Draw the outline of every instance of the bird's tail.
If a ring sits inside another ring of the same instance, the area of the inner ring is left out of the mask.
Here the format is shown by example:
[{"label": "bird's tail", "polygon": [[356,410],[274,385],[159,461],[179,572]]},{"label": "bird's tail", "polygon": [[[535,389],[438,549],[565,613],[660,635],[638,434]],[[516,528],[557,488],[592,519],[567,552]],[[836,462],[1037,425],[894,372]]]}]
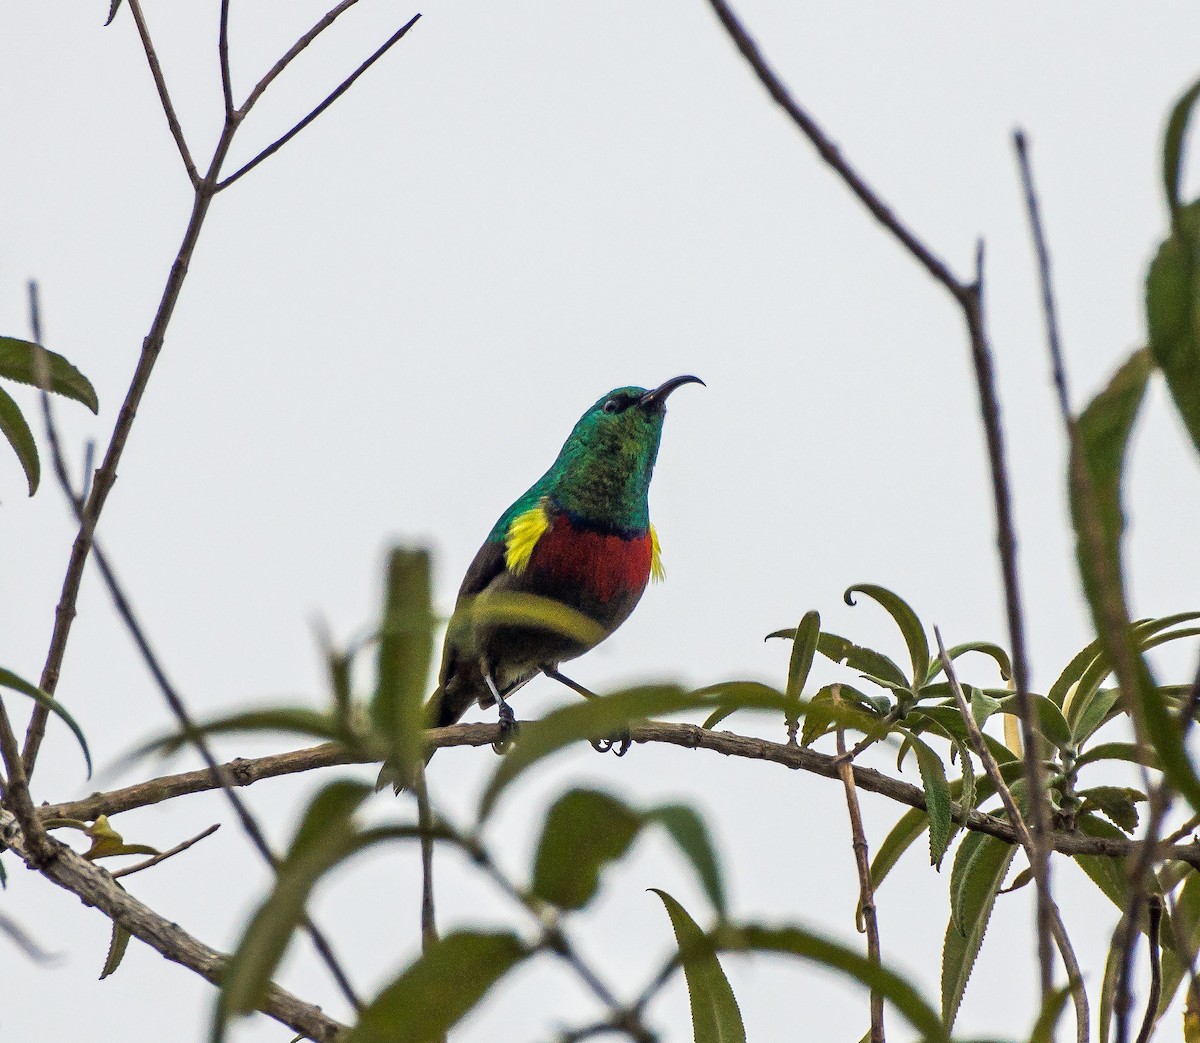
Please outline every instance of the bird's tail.
[{"label": "bird's tail", "polygon": [[[426,715],[430,727],[443,727],[456,723],[470,704],[459,707],[453,704],[452,700],[445,699],[443,687],[439,686],[426,703]],[[397,796],[408,787],[400,779],[393,764],[385,762],[378,775],[375,789],[377,793],[390,784]],[[436,750],[431,750],[425,758],[425,764],[428,764]]]}]

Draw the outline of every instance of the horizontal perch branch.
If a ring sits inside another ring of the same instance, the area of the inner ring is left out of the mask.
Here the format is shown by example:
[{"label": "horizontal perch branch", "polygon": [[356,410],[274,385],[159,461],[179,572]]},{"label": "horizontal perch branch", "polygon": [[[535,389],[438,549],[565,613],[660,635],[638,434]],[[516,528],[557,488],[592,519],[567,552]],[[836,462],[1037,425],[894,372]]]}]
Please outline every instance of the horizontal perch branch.
[{"label": "horizontal perch branch", "polygon": [[[727,755],[768,762],[838,780],[837,758],[808,749],[725,731],[714,731],[690,724],[650,721],[630,727],[631,738],[639,744],[661,743],[716,752]],[[211,791],[220,785],[205,769],[158,778],[76,801],[42,806],[38,812],[45,817],[93,820],[100,814],[111,815],[193,793]],[[342,764],[368,763],[337,743],[327,744],[259,758],[232,760],[225,765],[233,782],[242,787],[264,779]],[[926,809],[923,789],[866,767],[854,766],[855,786],[916,809]],[[1127,856],[1138,846],[1133,842],[1058,831],[1050,833],[1050,849],[1066,855]],[[496,724],[461,724],[427,731],[426,740],[430,749],[460,746],[488,746],[502,737]],[[972,830],[989,834],[1013,844],[1019,841],[1008,821],[972,810],[964,822],[962,808],[955,803],[952,817]],[[1200,868],[1200,843],[1160,845],[1158,857],[1179,860]]]}]

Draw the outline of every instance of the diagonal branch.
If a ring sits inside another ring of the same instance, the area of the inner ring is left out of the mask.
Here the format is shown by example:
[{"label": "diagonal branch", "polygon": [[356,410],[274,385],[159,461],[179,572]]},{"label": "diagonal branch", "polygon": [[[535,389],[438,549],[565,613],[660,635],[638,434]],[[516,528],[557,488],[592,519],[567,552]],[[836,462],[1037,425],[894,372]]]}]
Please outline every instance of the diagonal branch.
[{"label": "diagonal branch", "polygon": [[[89,862],[67,846],[51,839],[52,857],[44,861],[37,858],[15,819],[6,812],[0,811],[0,832],[10,849],[49,880],[100,910],[106,916],[169,960],[193,971],[214,985],[220,985],[220,976],[227,957],[200,942],[177,925],[166,920],[120,887],[105,870]],[[343,1027],[320,1010],[272,984],[268,989],[258,1009],[308,1039],[324,1043],[332,1043]]]},{"label": "diagonal branch", "polygon": [[230,0],[221,0],[218,43],[218,56],[220,71],[226,123],[234,122],[236,115],[232,92],[228,31]]},{"label": "diagonal branch", "polygon": [[140,4],[140,0],[129,0],[129,5],[161,103],[171,133],[193,186],[199,185],[199,176],[186,143],[183,132],[170,97],[165,80]]},{"label": "diagonal branch", "polygon": [[222,190],[230,186],[280,149],[316,119],[345,93],[372,65],[386,54],[414,26],[422,15],[416,14],[387,40],[313,110],[288,131],[231,175],[219,182],[216,190]]},{"label": "diagonal branch", "polygon": [[990,350],[984,323],[982,274],[983,260],[982,244],[978,247],[974,282],[964,283],[906,226],[844,158],[812,117],[793,99],[725,0],[708,0],[721,23],[764,87],[870,213],[956,301],[962,310],[970,341],[991,472],[997,527],[997,541],[1003,577],[1018,714],[1024,743],[1024,764],[1030,796],[1034,845],[1031,861],[1037,885],[1037,935],[1043,999],[1049,995],[1051,966],[1049,859],[1044,839],[1049,833],[1049,822],[1041,764],[1036,755],[1036,732],[1030,690],[1022,604],[1016,558],[1016,540],[1003,437]]}]

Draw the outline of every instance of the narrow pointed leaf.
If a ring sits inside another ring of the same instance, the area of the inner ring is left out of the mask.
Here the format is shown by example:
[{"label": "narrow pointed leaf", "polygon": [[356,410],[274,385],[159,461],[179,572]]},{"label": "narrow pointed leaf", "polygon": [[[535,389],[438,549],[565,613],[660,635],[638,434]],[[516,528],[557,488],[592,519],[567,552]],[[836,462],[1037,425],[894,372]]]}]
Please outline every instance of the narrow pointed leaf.
[{"label": "narrow pointed leaf", "polygon": [[[825,631],[819,637],[817,647],[818,652],[835,663],[839,663],[879,681],[881,685],[907,690],[909,683],[902,670],[888,656],[852,642],[847,638]],[[772,636],[794,636],[795,631],[786,631]]]},{"label": "narrow pointed leaf", "polygon": [[124,958],[131,936],[127,930],[114,921],[112,925],[112,934],[109,947],[99,980],[103,980],[111,975],[117,970]]},{"label": "narrow pointed leaf", "polygon": [[438,1043],[483,997],[502,977],[531,953],[516,935],[509,932],[477,932],[461,931],[446,936],[435,943],[361,1012],[357,1023],[345,1034],[343,1043]]},{"label": "narrow pointed leaf", "polygon": [[70,714],[49,694],[5,668],[0,667],[0,687],[7,688],[28,696],[41,706],[56,716],[65,723],[76,737],[84,757],[89,779],[92,772],[92,762],[89,749],[81,728]]},{"label": "narrow pointed leaf", "polygon": [[720,963],[706,940],[704,933],[679,902],[665,891],[652,889],[662,901],[671,920],[679,949],[689,995],[695,1043],[745,1043],[746,1036],[738,1004]]},{"label": "narrow pointed leaf", "polygon": [[[1012,675],[1011,662],[1007,652],[995,643],[982,641],[964,643],[954,646],[946,652],[952,662],[968,652],[978,652],[989,656],[995,661],[1003,680],[1008,681]],[[927,670],[926,683],[932,682],[943,670],[940,655],[931,657]]]},{"label": "narrow pointed leaf", "polygon": [[912,685],[915,690],[926,682],[931,658],[927,639],[923,627],[915,613],[907,603],[893,592],[881,586],[870,584],[862,584],[848,588],[843,595],[847,605],[854,605],[853,594],[858,593],[866,594],[882,606],[891,616],[901,631],[909,652],[912,665]]},{"label": "narrow pointed leaf", "polygon": [[586,905],[597,892],[600,874],[605,867],[625,854],[642,826],[642,817],[616,798],[594,790],[575,789],[559,798],[547,814],[535,859],[532,887],[533,894],[549,903],[565,909],[579,909]]},{"label": "narrow pointed leaf", "polygon": [[687,805],[675,804],[659,806],[645,813],[645,821],[656,823],[666,830],[678,847],[691,863],[708,898],[719,917],[723,918],[726,914],[726,903],[719,861],[703,820],[697,812]]},{"label": "narrow pointed leaf", "polygon": [[30,496],[34,495],[40,482],[40,463],[34,437],[17,404],[4,390],[0,387],[0,432],[7,440],[12,447],[25,473]]},{"label": "narrow pointed leaf", "polygon": [[1179,185],[1181,176],[1183,149],[1188,125],[1193,107],[1200,94],[1200,81],[1190,87],[1179,99],[1172,108],[1164,137],[1163,156],[1163,180],[1166,199],[1172,215],[1180,208]]},{"label": "narrow pointed leaf", "polygon": [[[1030,693],[1028,697],[1034,710],[1039,730],[1048,740],[1061,749],[1069,749],[1072,744],[1072,735],[1070,727],[1057,706],[1045,696]],[[1018,702],[1015,694],[999,700],[999,711],[1016,715]]]},{"label": "narrow pointed leaf", "polygon": [[390,554],[383,612],[378,642],[378,687],[370,708],[373,725],[389,752],[388,763],[406,785],[411,784],[424,756],[422,733],[425,722],[423,709],[432,651],[434,617],[431,608],[430,560],[428,551],[396,548]]},{"label": "narrow pointed leaf", "polygon": [[251,1011],[257,1007],[304,914],[309,895],[321,876],[354,849],[356,834],[352,816],[371,790],[359,782],[343,780],[328,784],[311,801],[285,857],[279,866],[272,890],[251,919],[222,975],[221,990],[214,1014],[212,1040],[222,1040],[228,1017]]},{"label": "narrow pointed leaf", "polygon": [[1065,1009],[1067,1001],[1071,994],[1071,985],[1065,985],[1048,993],[1043,1001],[1040,1013],[1030,1037],[1029,1043],[1055,1043],[1055,1031]]},{"label": "narrow pointed leaf", "polygon": [[1119,742],[1097,744],[1079,756],[1076,762],[1077,769],[1091,763],[1107,760],[1117,760],[1142,764],[1158,770],[1158,761],[1151,752],[1140,750],[1136,744]]},{"label": "narrow pointed leaf", "polygon": [[[1101,892],[1123,913],[1128,899],[1129,877],[1125,858],[1097,855],[1075,855],[1074,859]],[[1084,813],[1077,816],[1077,828],[1087,836],[1116,840],[1125,840],[1123,833],[1111,824],[1092,814]]]},{"label": "narrow pointed leaf", "polygon": [[790,736],[794,737],[799,723],[801,698],[812,664],[820,631],[820,615],[814,611],[809,611],[804,616],[797,628],[789,664],[786,694],[785,714]]},{"label": "narrow pointed leaf", "polygon": [[0,377],[35,386],[38,386],[36,357],[40,350],[44,357],[49,378],[49,391],[81,403],[94,413],[98,413],[98,400],[93,386],[85,376],[62,356],[31,342],[0,336]]},{"label": "narrow pointed leaf", "polygon": [[1016,851],[1016,847],[988,835],[973,833],[964,839],[956,854],[955,870],[964,862],[955,910],[947,926],[944,939],[942,963],[942,1016],[947,1026],[952,1027],[980,949],[994,906],[996,897]]},{"label": "narrow pointed leaf", "polygon": [[926,800],[930,833],[930,863],[939,867],[952,835],[951,798],[944,766],[936,752],[922,740],[905,729],[905,735],[909,738],[916,753]]}]

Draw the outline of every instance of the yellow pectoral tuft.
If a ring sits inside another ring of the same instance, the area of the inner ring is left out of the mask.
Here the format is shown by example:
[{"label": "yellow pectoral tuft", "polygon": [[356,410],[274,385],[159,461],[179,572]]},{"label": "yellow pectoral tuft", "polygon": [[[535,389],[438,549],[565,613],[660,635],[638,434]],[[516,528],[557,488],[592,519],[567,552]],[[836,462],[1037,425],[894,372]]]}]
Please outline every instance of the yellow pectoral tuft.
[{"label": "yellow pectoral tuft", "polygon": [[665,570],[662,563],[660,543],[654,526],[650,525],[649,529],[651,541],[651,579],[655,582],[661,582],[665,580]]},{"label": "yellow pectoral tuft", "polygon": [[537,543],[550,526],[550,520],[543,502],[516,517],[510,524],[505,537],[505,563],[508,570],[517,575],[521,574],[527,566]]}]

